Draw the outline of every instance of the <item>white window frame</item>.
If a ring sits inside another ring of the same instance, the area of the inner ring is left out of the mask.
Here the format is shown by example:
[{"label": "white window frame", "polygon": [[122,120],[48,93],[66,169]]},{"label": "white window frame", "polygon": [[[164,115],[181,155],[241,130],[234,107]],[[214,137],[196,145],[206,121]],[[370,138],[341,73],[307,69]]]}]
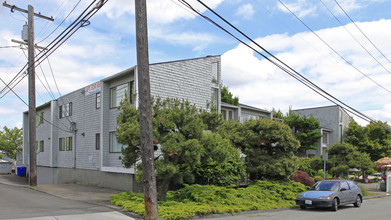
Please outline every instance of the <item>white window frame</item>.
[{"label": "white window frame", "polygon": [[64,138],[59,138],[59,151],[72,151],[72,137],[62,137]]},{"label": "white window frame", "polygon": [[99,92],[97,93],[96,94],[96,109],[100,109],[101,107],[101,93]]},{"label": "white window frame", "polygon": [[112,153],[121,153],[123,148],[127,147],[123,145],[118,143],[116,136],[116,132],[114,130],[113,132],[109,132],[109,152]]},{"label": "white window frame", "polygon": [[219,92],[217,88],[212,88],[211,91],[211,102],[212,106],[217,107],[218,107],[219,94],[218,94]]},{"label": "white window frame", "polygon": [[110,88],[110,108],[116,108],[120,106],[120,102],[125,98],[125,94],[127,95],[129,99],[131,98],[130,87],[130,83],[126,83]]},{"label": "white window frame", "polygon": [[72,102],[69,102],[69,103],[62,105],[59,107],[59,114],[60,118],[64,118],[72,115]]},{"label": "white window frame", "polygon": [[212,68],[211,72],[212,80],[213,83],[217,83],[218,81],[218,64],[217,62],[213,62],[211,65],[211,70]]},{"label": "white window frame", "polygon": [[[323,130],[322,133],[322,144],[324,144],[328,145],[329,143],[329,135],[330,137],[329,132]],[[326,143],[325,141],[326,138]]]}]

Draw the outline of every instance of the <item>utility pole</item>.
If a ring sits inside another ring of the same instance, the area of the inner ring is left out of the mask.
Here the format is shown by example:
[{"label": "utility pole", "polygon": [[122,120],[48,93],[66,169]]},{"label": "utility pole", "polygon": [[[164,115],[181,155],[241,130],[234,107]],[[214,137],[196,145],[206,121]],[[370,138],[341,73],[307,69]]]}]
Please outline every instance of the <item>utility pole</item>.
[{"label": "utility pole", "polygon": [[152,220],[158,219],[158,209],[157,198],[156,181],[155,170],[154,155],[153,140],[152,119],[151,100],[150,89],[149,66],[148,44],[147,21],[146,0],[135,0],[136,30],[137,58],[139,97],[140,125],[140,139],[143,173],[143,183],[145,207],[145,219]]},{"label": "utility pole", "polygon": [[29,94],[29,111],[28,115],[29,119],[29,142],[30,146],[29,151],[29,186],[36,186],[37,184],[36,154],[36,109],[35,86],[35,60],[34,37],[34,16],[40,17],[48,20],[53,21],[53,18],[46,17],[40,14],[35,14],[33,6],[28,5],[28,10],[26,10],[19,8],[14,5],[10,5],[4,2],[2,6],[10,8],[12,13],[15,10],[29,14],[28,15],[28,67],[27,72],[28,70],[29,80],[28,84]]}]

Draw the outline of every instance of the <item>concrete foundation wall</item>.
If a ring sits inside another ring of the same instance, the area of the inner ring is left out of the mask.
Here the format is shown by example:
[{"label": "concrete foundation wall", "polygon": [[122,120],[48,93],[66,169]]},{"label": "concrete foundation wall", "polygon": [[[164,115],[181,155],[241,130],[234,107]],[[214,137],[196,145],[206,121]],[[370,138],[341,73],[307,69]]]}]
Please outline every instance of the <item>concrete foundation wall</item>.
[{"label": "concrete foundation wall", "polygon": [[142,184],[136,182],[133,174],[115,173],[109,172],[105,172],[94,170],[81,169],[67,168],[59,168],[37,166],[37,180],[38,185],[51,184],[58,184],[79,183],[104,187],[125,191],[142,192]]}]

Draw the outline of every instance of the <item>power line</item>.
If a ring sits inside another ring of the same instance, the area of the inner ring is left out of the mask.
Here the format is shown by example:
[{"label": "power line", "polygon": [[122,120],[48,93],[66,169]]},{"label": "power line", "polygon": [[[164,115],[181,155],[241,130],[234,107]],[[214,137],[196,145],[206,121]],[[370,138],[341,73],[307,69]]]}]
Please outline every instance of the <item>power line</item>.
[{"label": "power line", "polygon": [[[19,99],[29,108],[30,108],[28,104],[29,103],[27,103],[11,88],[9,88],[15,96]],[[42,119],[47,122],[60,130],[67,132],[71,132],[72,131],[64,130],[64,129],[57,126],[52,123],[44,118]],[[7,87],[9,86],[0,78],[0,81]],[[38,114],[36,114],[36,116],[41,116]]]},{"label": "power line", "polygon": [[322,4],[328,11],[338,22],[350,35],[369,55],[386,71],[390,74],[391,74],[391,72],[377,59],[365,48],[363,44],[359,41],[358,40],[342,23],[334,14],[325,4],[322,0],[319,1],[322,3]]},{"label": "power line", "polygon": [[[49,89],[48,89],[42,81],[40,77],[39,77],[37,73],[36,76],[45,89],[49,94],[52,98],[54,98],[53,93],[52,95],[51,90],[49,92],[50,86]],[[22,50],[26,58],[28,58],[25,52],[23,51],[25,50]],[[46,78],[46,77],[43,73],[45,80]],[[41,67],[40,64],[39,66]],[[41,69],[43,72],[42,68]],[[47,85],[49,86],[49,84]]]},{"label": "power line", "polygon": [[336,3],[339,7],[350,20],[356,27],[365,37],[377,50],[390,64],[391,62],[381,51],[369,38],[354,21],[347,13],[337,1],[338,0],[335,0]]},{"label": "power line", "polygon": [[356,70],[361,74],[383,89],[389,93],[391,94],[391,91],[386,88],[374,80],[366,74],[360,70],[356,67],[339,53],[332,47],[322,38],[306,24],[291,10],[280,0],[278,0],[294,17],[298,20],[308,29],[319,39],[327,46],[336,54],[348,64]]},{"label": "power line", "polygon": [[[46,47],[48,48],[45,52],[41,51],[35,57],[39,59],[35,59],[34,63],[30,64],[35,66],[40,64],[46,59],[76,32],[79,28],[87,26],[90,22],[89,23],[89,19],[97,13],[100,9],[108,0],[100,0],[87,14],[86,12],[99,0],[94,0],[78,17],[74,22],[70,25],[58,36]],[[0,99],[4,97],[9,91],[13,91],[12,89],[21,82],[26,75],[21,75],[22,71],[23,73],[27,67],[27,63],[12,80],[0,91],[0,95],[3,94],[0,98]],[[68,121],[72,122],[71,118],[66,117]],[[10,90],[6,91],[7,88]],[[4,91],[6,92],[3,95]]]},{"label": "power line", "polygon": [[197,10],[192,7],[187,1],[183,0],[178,0],[183,4],[192,10],[199,15],[213,24],[231,36],[263,57],[297,80],[305,85],[312,90],[333,103],[338,105],[342,107],[346,110],[350,112],[358,117],[362,118],[362,119],[370,122],[374,122],[375,120],[367,116],[355,109],[351,107],[322,89],[318,86],[299,73],[276,57],[257,43],[225,19],[208,6],[201,1],[197,0],[200,3],[206,8],[234,29],[260,48],[280,63],[277,63],[251,46],[240,39],[205,15],[203,15]]},{"label": "power line", "polygon": [[65,21],[73,12],[79,4],[82,1],[80,0],[79,0],[75,6],[73,8],[67,15],[54,30],[44,38],[40,41],[37,44],[42,42],[52,35]]},{"label": "power line", "polygon": [[[96,14],[96,12],[109,0],[103,0],[105,1],[100,0],[98,4],[91,9],[86,15],[85,13],[99,0],[94,0],[78,17],[74,22],[70,25],[46,47],[49,48],[45,52],[41,52],[34,57],[36,57],[35,62],[30,65],[38,65],[42,62],[56,50],[71,36],[81,27],[84,27],[85,25],[92,16]],[[9,88],[14,88],[25,76],[21,77],[23,78],[17,82],[16,81],[20,74],[27,69],[27,63],[12,80],[8,84]],[[0,92],[0,96],[8,88],[4,87]],[[0,99],[6,95],[10,91],[6,91],[4,95],[0,97]]]}]

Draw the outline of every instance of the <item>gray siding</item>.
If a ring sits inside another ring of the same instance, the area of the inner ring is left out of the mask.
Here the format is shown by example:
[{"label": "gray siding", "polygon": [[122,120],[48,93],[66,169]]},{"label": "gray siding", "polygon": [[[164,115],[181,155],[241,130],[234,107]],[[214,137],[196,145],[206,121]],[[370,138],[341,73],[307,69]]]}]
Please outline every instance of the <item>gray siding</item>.
[{"label": "gray siding", "polygon": [[[51,156],[52,152],[51,145],[51,135],[49,131],[51,130],[51,124],[49,123],[51,120],[51,106],[49,105],[42,109],[37,109],[36,112],[39,116],[43,111],[43,118],[45,119],[42,124],[38,124],[36,128],[36,141],[38,142],[36,146],[37,151],[37,165],[50,166],[51,164]],[[44,151],[42,152],[38,152],[39,151],[40,141],[44,141]]]},{"label": "gray siding", "polygon": [[119,85],[132,82],[134,87],[135,82],[134,81],[134,71],[130,70],[127,74],[121,76],[113,79],[105,83],[104,91],[105,95],[105,109],[108,113],[105,119],[105,125],[104,125],[107,129],[104,135],[104,146],[103,150],[104,160],[104,166],[115,167],[121,167],[122,165],[121,160],[118,158],[123,154],[121,153],[110,152],[110,142],[109,133],[116,131],[117,125],[117,118],[120,111],[116,108],[110,108],[110,89]]},{"label": "gray siding", "polygon": [[[96,110],[96,93],[85,93],[85,88],[81,88],[39,107],[38,113],[43,111],[46,121],[37,127],[37,141],[44,140],[44,151],[38,154],[37,161],[40,168],[41,184],[48,183],[59,183],[79,181],[87,181],[93,184],[99,184],[92,179],[101,172],[102,181],[109,176],[117,177],[121,180],[129,175],[123,173],[133,173],[132,169],[128,170],[123,169],[119,157],[122,153],[111,153],[109,133],[116,130],[119,111],[117,108],[110,108],[110,88],[126,83],[133,82],[132,92],[134,95],[132,99],[135,107],[138,107],[137,67],[133,67],[102,80],[101,85],[101,108]],[[218,99],[217,107],[220,112],[220,85],[221,71],[220,56],[208,57],[155,64],[150,65],[151,96],[166,98],[168,97],[188,100],[199,108],[206,109],[207,103],[211,103],[212,89],[217,89]],[[24,164],[28,165],[29,150],[28,135],[28,120],[26,111],[23,116],[24,121],[23,154]],[[59,138],[72,137],[72,151],[59,151]],[[59,118],[60,106],[72,102],[72,115],[64,118]],[[100,133],[100,150],[96,150],[95,145],[96,133]],[[212,80],[212,63],[217,67],[217,80]],[[51,171],[47,174],[45,170]],[[90,171],[92,176],[87,174]],[[108,173],[102,171],[110,171]],[[123,186],[115,186],[120,188]]]},{"label": "gray siding", "polygon": [[[168,98],[166,97],[183,99],[187,100],[194,104],[199,108],[207,109],[207,101],[211,100],[212,91],[211,88],[217,88],[220,101],[220,94],[219,81],[216,83],[212,82],[212,63],[217,63],[218,80],[221,78],[221,67],[220,56],[215,57],[207,57],[203,58],[157,64],[151,65],[150,68],[151,96],[157,97]],[[219,102],[217,106],[221,106]]]},{"label": "gray siding", "polygon": [[[345,133],[350,121],[350,117],[341,107],[334,105],[336,106],[330,106],[315,108],[293,110],[293,113],[301,115],[304,115],[308,117],[312,116],[318,120],[320,124],[320,127],[325,128],[331,130],[329,138],[329,146],[341,141],[340,140],[340,133],[342,132],[343,139],[346,135]],[[318,148],[316,151],[316,155],[319,156],[322,154],[321,149]],[[340,130],[342,125],[342,131]]]}]

